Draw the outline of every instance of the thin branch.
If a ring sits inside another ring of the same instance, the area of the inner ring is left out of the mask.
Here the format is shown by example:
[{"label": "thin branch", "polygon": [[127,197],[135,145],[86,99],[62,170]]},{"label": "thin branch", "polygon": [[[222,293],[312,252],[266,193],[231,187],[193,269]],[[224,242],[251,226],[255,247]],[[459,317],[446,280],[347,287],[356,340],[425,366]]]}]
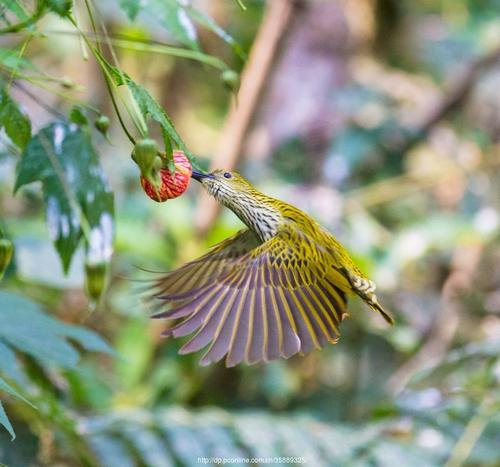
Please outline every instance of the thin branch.
[{"label": "thin branch", "polygon": [[[274,0],[267,3],[266,13],[257,35],[241,78],[241,85],[237,99],[233,102],[216,152],[211,164],[212,168],[219,167],[231,169],[237,165],[241,154],[242,145],[253,115],[258,104],[264,85],[268,79],[279,44],[291,19],[294,3],[289,0]],[[198,204],[195,217],[197,235],[203,236],[211,227],[219,212],[219,206],[207,194],[203,193]]]},{"label": "thin branch", "polygon": [[26,28],[37,21],[42,17],[45,12],[46,8],[45,0],[38,0],[37,3],[36,8],[33,14],[25,20],[8,26],[0,29],[0,34],[16,33]]},{"label": "thin branch", "polygon": [[[138,52],[162,54],[197,61],[208,65],[222,71],[229,69],[229,67],[224,61],[219,58],[196,51],[170,45],[157,40],[143,40],[122,34],[114,33],[109,33],[109,40],[113,46],[124,49]],[[99,43],[103,42],[107,42],[105,35],[98,32],[96,34],[89,32],[84,33]],[[78,34],[71,31],[48,30],[44,33],[51,34],[74,36]]]}]

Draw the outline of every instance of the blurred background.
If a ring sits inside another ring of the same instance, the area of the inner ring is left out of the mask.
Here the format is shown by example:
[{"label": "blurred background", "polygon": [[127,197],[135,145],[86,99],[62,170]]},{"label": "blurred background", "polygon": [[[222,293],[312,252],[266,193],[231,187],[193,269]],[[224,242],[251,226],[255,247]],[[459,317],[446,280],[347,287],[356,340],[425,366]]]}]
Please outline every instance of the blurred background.
[{"label": "blurred background", "polygon": [[[149,320],[151,310],[141,298],[139,280],[150,276],[139,268],[167,271],[195,257],[242,227],[236,217],[226,210],[219,212],[194,183],[183,196],[159,205],[145,196],[140,186],[138,169],[130,157],[132,148],[119,125],[96,61],[82,54],[82,44],[69,22],[51,13],[41,18],[29,42],[24,31],[0,36],[0,51],[25,47],[24,56],[58,81],[23,82],[11,88],[11,95],[31,118],[33,134],[78,101],[89,103],[111,118],[109,142],[96,131],[92,138],[115,196],[116,237],[107,290],[96,307],[90,305],[84,290],[84,253],[78,251],[66,276],[51,241],[39,184],[30,184],[12,196],[18,157],[4,133],[0,133],[0,225],[15,245],[15,255],[0,288],[32,301],[58,322],[80,325],[102,336],[115,353],[85,352],[81,347],[100,350],[66,335],[82,357],[75,368],[38,359],[26,346],[15,354],[21,380],[16,380],[0,362],[0,372],[36,409],[0,390],[1,399],[18,438],[12,442],[8,432],[0,428],[0,461],[7,465],[196,466],[202,458],[270,457],[277,466],[304,462],[312,466],[492,466],[500,464],[500,235],[500,0],[301,0],[245,1],[246,11],[236,1],[196,0],[191,3],[236,40],[238,47],[206,27],[194,26],[199,50],[224,62],[232,72],[155,49],[158,44],[187,45],[174,26],[147,1],[134,22],[127,17],[132,0],[94,2],[106,26],[122,69],[149,90],[167,111],[186,144],[204,166],[236,168],[261,190],[287,201],[313,215],[344,243],[363,270],[378,284],[380,302],[397,318],[392,329],[358,300],[350,301],[350,319],[343,323],[340,344],[286,361],[227,369],[221,364],[199,367],[199,355],[177,356],[182,342],[160,338],[165,322]],[[74,2],[80,29],[91,31],[83,2]],[[238,94],[234,71],[242,75]]]}]

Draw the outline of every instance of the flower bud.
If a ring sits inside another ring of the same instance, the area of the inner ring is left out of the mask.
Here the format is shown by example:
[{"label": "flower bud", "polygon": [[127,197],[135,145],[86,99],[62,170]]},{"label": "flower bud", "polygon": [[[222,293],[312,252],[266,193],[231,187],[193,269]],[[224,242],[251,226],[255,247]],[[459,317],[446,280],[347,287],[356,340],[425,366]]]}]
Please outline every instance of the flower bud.
[{"label": "flower bud", "polygon": [[152,171],[159,152],[159,148],[157,142],[152,139],[140,139],[135,145],[134,149],[132,153],[132,158],[136,163],[139,167],[141,171],[141,175],[148,178],[152,175]]},{"label": "flower bud", "polygon": [[85,262],[85,272],[86,276],[85,285],[85,290],[88,297],[93,301],[97,302],[101,296],[106,286],[107,276],[108,263],[103,262],[93,263]]},{"label": "flower bud", "polygon": [[232,92],[237,92],[240,84],[240,79],[239,75],[236,71],[229,69],[225,70],[221,73],[221,79],[228,90]]},{"label": "flower bud", "polygon": [[100,115],[96,120],[94,123],[95,128],[102,134],[106,136],[110,125],[110,121],[108,117],[104,115]]}]

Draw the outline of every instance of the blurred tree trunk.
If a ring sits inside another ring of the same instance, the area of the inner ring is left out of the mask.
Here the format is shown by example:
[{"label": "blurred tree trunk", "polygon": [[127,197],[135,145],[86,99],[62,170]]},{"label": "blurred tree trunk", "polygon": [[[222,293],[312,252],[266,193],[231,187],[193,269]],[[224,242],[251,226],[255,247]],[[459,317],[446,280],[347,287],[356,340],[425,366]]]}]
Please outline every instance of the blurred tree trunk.
[{"label": "blurred tree trunk", "polygon": [[[276,0],[269,2],[262,26],[257,36],[247,65],[242,76],[242,82],[236,105],[231,109],[226,127],[220,139],[220,146],[212,161],[212,167],[223,167],[229,169],[237,167],[243,154],[256,160],[268,157],[279,147],[292,138],[299,138],[303,143],[314,174],[320,175],[323,159],[332,137],[344,125],[344,116],[330,105],[331,97],[347,82],[349,57],[363,42],[362,38],[373,31],[374,0],[331,0]],[[200,200],[196,217],[198,234],[204,236],[216,220],[219,209],[215,202],[205,195]]]},{"label": "blurred tree trunk", "polygon": [[[313,160],[323,153],[342,117],[328,104],[336,88],[345,84],[347,76],[347,58],[349,50],[349,30],[341,2],[308,1],[300,4],[295,12],[288,36],[283,42],[282,50],[268,81],[268,85],[252,131],[260,142],[261,155],[268,155],[292,138],[298,138],[303,141]],[[256,151],[250,146],[246,150],[251,153]]]}]

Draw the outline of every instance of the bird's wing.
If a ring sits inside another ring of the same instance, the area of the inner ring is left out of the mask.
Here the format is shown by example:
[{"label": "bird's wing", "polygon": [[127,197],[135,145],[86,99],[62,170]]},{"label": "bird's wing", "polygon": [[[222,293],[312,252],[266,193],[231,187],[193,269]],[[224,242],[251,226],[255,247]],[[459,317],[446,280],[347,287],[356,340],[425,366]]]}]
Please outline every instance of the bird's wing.
[{"label": "bird's wing", "polygon": [[[183,336],[196,332],[189,342],[182,347],[181,353],[195,352],[208,345],[208,349],[201,361],[203,365],[218,361],[227,355],[226,366],[233,366],[241,362],[254,363],[282,357],[287,358],[297,353],[306,353],[329,342],[335,343],[339,335],[338,328],[346,309],[345,295],[328,277],[327,264],[322,261],[321,252],[314,243],[296,232],[285,230],[270,240],[251,248],[250,234],[245,234],[245,242],[238,236],[220,245],[215,251],[169,275],[163,283],[163,298],[172,308],[155,316],[165,318],[183,318],[182,322],[166,331],[166,335]],[[182,286],[180,290],[176,288],[177,278]],[[198,272],[201,267],[206,275]],[[241,248],[240,241],[247,247]]]},{"label": "bird's wing", "polygon": [[178,269],[162,275],[160,279],[153,281],[153,286],[151,289],[153,296],[167,299],[171,299],[171,295],[179,296],[185,293],[189,293],[206,285],[213,282],[215,278],[226,274],[239,259],[253,249],[260,245],[261,241],[258,238],[252,231],[246,229],[238,232],[238,233],[214,246],[209,252],[198,259],[188,263]]}]

